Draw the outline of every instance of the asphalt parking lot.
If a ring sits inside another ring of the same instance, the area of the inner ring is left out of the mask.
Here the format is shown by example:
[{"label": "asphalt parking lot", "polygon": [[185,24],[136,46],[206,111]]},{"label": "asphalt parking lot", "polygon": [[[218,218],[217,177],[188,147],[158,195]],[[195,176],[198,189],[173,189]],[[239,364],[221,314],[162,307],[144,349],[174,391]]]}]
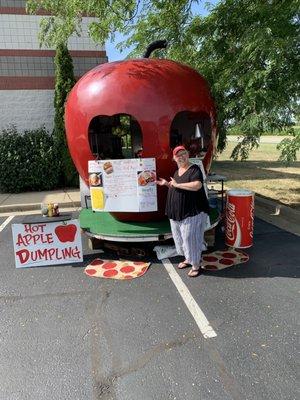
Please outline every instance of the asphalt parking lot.
[{"label": "asphalt parking lot", "polygon": [[[299,296],[300,238],[259,219],[255,220],[255,245],[246,251],[250,256],[250,262],[217,272],[208,272],[194,279],[188,278],[186,270],[176,270],[177,258],[170,259],[171,269],[178,277],[181,287],[176,287],[166,266],[153,257],[151,266],[145,275],[136,279],[123,281],[88,277],[83,272],[85,266],[95,257],[97,252],[88,249],[85,236],[83,240],[85,260],[80,264],[22,269],[16,269],[14,263],[11,230],[11,223],[21,223],[23,216],[16,216],[7,222],[7,217],[0,217],[0,339],[0,400],[70,399],[99,400],[166,400],[170,399],[209,400],[249,399],[254,400],[290,400],[299,398],[299,384],[297,380],[299,345]],[[215,337],[205,338],[182,296],[182,292],[188,293],[199,308],[215,332]],[[216,244],[221,248],[223,240],[220,233]],[[112,258],[112,254],[102,255]]]}]

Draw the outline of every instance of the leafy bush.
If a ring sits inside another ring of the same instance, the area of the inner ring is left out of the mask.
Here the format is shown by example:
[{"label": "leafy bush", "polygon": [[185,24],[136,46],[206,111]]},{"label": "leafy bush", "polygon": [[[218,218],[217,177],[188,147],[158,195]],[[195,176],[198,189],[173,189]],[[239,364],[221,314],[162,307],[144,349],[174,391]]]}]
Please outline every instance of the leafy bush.
[{"label": "leafy bush", "polygon": [[53,136],[48,133],[44,127],[35,130],[18,133],[16,127],[13,126],[0,132],[0,192],[16,193],[26,191],[34,190],[38,191],[55,189],[58,186],[57,157],[55,149]]},{"label": "leafy bush", "polygon": [[19,133],[14,126],[0,132],[0,192],[16,193],[21,191],[48,190],[55,189],[59,187],[78,187],[79,183],[78,174],[72,160],[67,146],[64,123],[64,107],[67,96],[75,82],[72,59],[65,44],[61,44],[57,47],[55,59],[55,92],[54,105],[55,109],[54,128],[51,135],[43,128]]}]

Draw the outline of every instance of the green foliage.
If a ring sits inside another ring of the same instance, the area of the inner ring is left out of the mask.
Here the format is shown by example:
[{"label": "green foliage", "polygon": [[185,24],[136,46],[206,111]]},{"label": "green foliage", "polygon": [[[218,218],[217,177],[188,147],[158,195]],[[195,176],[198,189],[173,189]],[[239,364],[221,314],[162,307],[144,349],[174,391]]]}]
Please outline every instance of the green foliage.
[{"label": "green foliage", "polygon": [[299,94],[299,28],[299,12],[298,1],[283,1],[271,0],[265,3],[258,0],[222,0],[215,6],[207,17],[192,16],[190,8],[191,1],[177,1],[176,16],[168,12],[168,2],[155,1],[155,6],[141,17],[135,25],[133,34],[123,45],[135,45],[134,55],[140,54],[146,43],[159,36],[167,39],[170,45],[166,56],[189,64],[198,70],[209,82],[217,106],[218,128],[220,137],[219,144],[220,151],[224,148],[228,129],[233,125],[238,125],[244,140],[238,144],[232,156],[243,159],[248,155],[250,150],[258,144],[260,135],[265,132],[272,132],[286,129],[291,126],[297,113]]},{"label": "green foliage", "polygon": [[60,186],[78,186],[78,175],[68,150],[65,131],[64,120],[64,108],[66,99],[68,94],[74,85],[75,83],[75,79],[73,69],[73,62],[67,48],[64,44],[59,44],[56,50],[56,54],[54,62],[55,64],[55,89],[54,104],[55,112],[53,133],[55,141],[55,146],[57,153],[57,162],[59,174],[59,180]]},{"label": "green foliage", "polygon": [[[258,144],[260,135],[265,132],[281,131],[289,128],[299,116],[299,0],[221,0],[211,8],[208,16],[193,15],[191,6],[199,0],[110,0],[88,0],[84,1],[74,0],[28,0],[28,7],[33,13],[39,5],[55,15],[42,25],[42,38],[45,43],[56,44],[62,39],[66,40],[70,34],[79,31],[82,14],[87,13],[97,16],[97,21],[90,24],[90,35],[98,42],[103,44],[105,40],[113,38],[114,32],[119,31],[129,36],[125,42],[120,44],[121,49],[132,45],[134,49],[130,56],[141,56],[150,42],[159,39],[166,39],[170,45],[167,50],[157,51],[153,56],[164,56],[188,64],[198,70],[209,81],[217,108],[219,140],[218,147],[220,151],[226,146],[226,134],[231,126],[238,125],[245,140],[238,145],[233,155],[234,158],[245,158],[250,150]],[[293,151],[291,147],[285,147],[286,151]]]},{"label": "green foliage", "polygon": [[[119,124],[116,126],[112,127],[112,134],[121,138],[123,148],[131,148],[131,136],[130,117],[127,115],[120,115],[119,118]],[[130,158],[131,154],[132,153],[130,153],[127,158]]]},{"label": "green foliage", "polygon": [[293,133],[293,137],[284,139],[277,145],[277,149],[282,151],[279,160],[284,162],[288,165],[292,162],[297,160],[297,153],[300,149],[300,132],[298,131],[294,131]]},{"label": "green foliage", "polygon": [[229,156],[235,160],[233,161],[237,161],[239,158],[242,162],[249,158],[249,154],[252,149],[258,148],[259,145],[256,137],[248,136],[244,136],[241,142],[238,143],[233,150],[231,156]]},{"label": "green foliage", "polygon": [[118,125],[113,127],[112,130],[112,134],[120,137],[129,135],[129,137],[131,133],[130,124],[130,117],[127,115],[121,115],[119,118],[120,122]]},{"label": "green foliage", "polygon": [[[276,130],[272,132],[268,131],[269,132],[264,132],[260,135],[265,136],[286,136],[291,135],[290,130],[290,128],[286,130]],[[239,127],[240,126],[233,126],[228,129],[227,132],[228,135],[237,136],[241,136],[241,131]],[[292,128],[295,130],[300,130],[295,127]]]},{"label": "green foliage", "polygon": [[81,23],[83,15],[91,15],[97,18],[90,23],[89,30],[92,37],[99,43],[104,44],[108,37],[113,38],[115,31],[122,31],[129,22],[133,21],[140,0],[63,0],[27,0],[26,11],[34,15],[40,7],[52,14],[54,16],[41,19],[41,25],[40,38],[41,42],[50,47],[55,46],[61,43],[67,43],[68,38],[73,34],[81,35]]},{"label": "green foliage", "polygon": [[45,128],[30,131],[26,131],[21,135],[14,126],[0,132],[0,192],[16,193],[33,190],[40,191],[45,190],[49,190],[57,188],[58,181],[56,153],[53,136],[48,133]]}]

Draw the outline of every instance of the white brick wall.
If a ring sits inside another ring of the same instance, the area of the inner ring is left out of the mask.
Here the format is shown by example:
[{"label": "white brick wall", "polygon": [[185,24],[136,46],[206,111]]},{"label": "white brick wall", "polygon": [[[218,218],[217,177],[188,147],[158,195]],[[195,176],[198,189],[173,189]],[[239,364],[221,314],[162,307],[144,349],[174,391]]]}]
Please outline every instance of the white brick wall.
[{"label": "white brick wall", "polygon": [[17,126],[18,130],[22,131],[26,129],[36,129],[43,125],[51,132],[53,128],[54,112],[53,104],[54,98],[54,90],[1,90],[0,103],[1,116],[0,121],[0,130],[7,127],[9,125],[13,124]]},{"label": "white brick wall", "polygon": [[[0,49],[32,49],[36,50],[40,48],[38,37],[40,20],[44,17],[42,16],[28,15],[20,15],[0,14]],[[88,24],[94,19],[86,17],[87,18],[83,18],[82,29],[82,33],[79,38],[76,34],[70,38],[68,46],[69,50],[103,50],[105,48],[96,44],[88,37]],[[47,48],[43,47],[41,48],[45,49]]]},{"label": "white brick wall", "polygon": [[[35,129],[44,124],[49,131],[52,131],[54,115],[53,100],[54,90],[0,90],[0,130],[12,124],[16,125],[19,130],[30,129]],[[0,49],[17,50],[39,50],[40,48],[38,37],[40,20],[45,17],[32,15],[22,15],[0,14]],[[105,47],[97,45],[88,37],[88,24],[94,18],[83,18],[82,34],[79,38],[76,34],[70,39],[68,46],[69,50],[105,50]],[[49,49],[44,47],[42,49]]]}]

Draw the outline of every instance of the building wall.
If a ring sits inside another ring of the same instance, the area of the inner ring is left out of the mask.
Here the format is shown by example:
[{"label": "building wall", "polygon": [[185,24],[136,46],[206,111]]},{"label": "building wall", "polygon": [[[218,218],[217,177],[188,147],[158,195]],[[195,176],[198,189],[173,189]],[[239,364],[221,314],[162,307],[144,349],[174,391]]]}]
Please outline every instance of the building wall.
[{"label": "building wall", "polygon": [[[8,11],[0,6],[0,49],[40,49],[38,36],[39,30],[40,20],[46,16],[41,15],[13,14],[3,14]],[[84,17],[83,19],[81,36],[74,35],[69,39],[68,46],[69,50],[105,50],[101,46],[94,44],[88,36],[88,24],[94,19],[89,17]],[[14,8],[14,12],[20,12],[17,10],[25,10],[21,8],[20,9]],[[46,49],[46,46],[41,48]]]},{"label": "building wall", "polygon": [[21,131],[28,129],[35,129],[41,126],[45,126],[47,130],[52,131],[53,127],[54,113],[53,102],[54,98],[53,94],[53,90],[0,90],[0,103],[1,113],[0,117],[2,129],[7,127],[13,123]]},{"label": "building wall", "polygon": [[[19,130],[35,129],[44,124],[50,132],[53,128],[54,70],[54,62],[55,50],[44,47],[40,48],[38,37],[40,20],[46,15],[27,15],[25,9],[25,0],[0,0],[0,130],[15,124]],[[83,18],[82,31],[80,37],[75,35],[69,39],[68,46],[73,60],[75,77],[79,78],[86,72],[97,65],[107,62],[105,48],[93,43],[88,36],[88,24],[93,18]]]}]

